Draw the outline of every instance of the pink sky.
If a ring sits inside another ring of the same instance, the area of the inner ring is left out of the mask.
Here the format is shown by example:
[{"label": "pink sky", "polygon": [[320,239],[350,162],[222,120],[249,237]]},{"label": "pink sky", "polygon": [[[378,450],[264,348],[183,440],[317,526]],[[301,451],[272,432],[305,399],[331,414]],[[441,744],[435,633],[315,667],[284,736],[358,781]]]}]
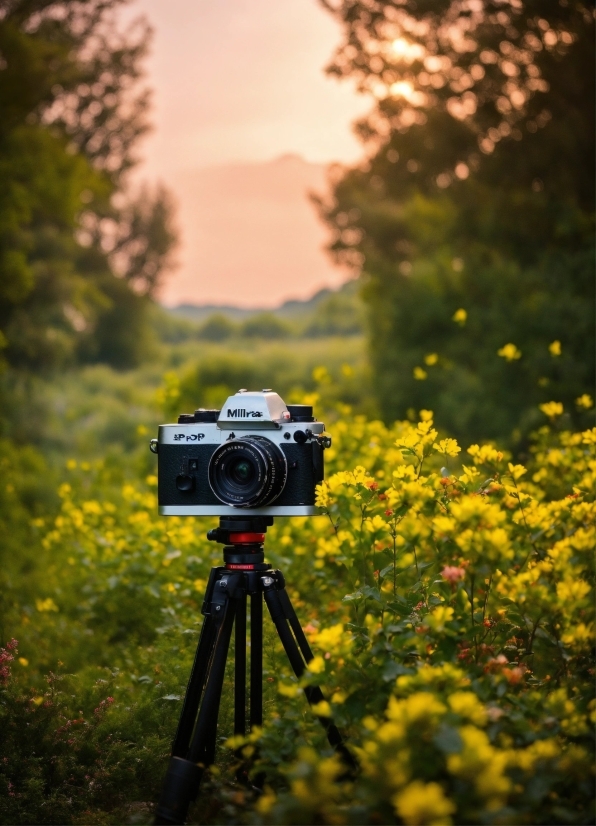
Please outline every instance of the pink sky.
[{"label": "pink sky", "polygon": [[[155,30],[152,52],[147,64],[153,97],[153,132],[143,145],[144,161],[140,171],[143,178],[164,181],[177,200],[181,245],[178,253],[179,267],[166,284],[161,298],[167,303],[229,303],[247,306],[273,306],[290,297],[307,297],[323,285],[337,285],[344,276],[329,261],[322,249],[326,235],[307,199],[307,190],[325,186],[322,165],[334,161],[352,163],[363,154],[349,125],[371,105],[349,85],[325,76],[323,70],[341,36],[336,22],[313,0],[135,0],[127,13],[145,13]],[[270,163],[291,152],[311,163],[289,165]]]}]

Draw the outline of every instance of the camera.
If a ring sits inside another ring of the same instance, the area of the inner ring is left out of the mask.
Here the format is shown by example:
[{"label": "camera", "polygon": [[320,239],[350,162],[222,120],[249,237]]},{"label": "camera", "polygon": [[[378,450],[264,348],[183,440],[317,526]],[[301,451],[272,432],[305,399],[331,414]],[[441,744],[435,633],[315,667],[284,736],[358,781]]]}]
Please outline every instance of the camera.
[{"label": "camera", "polygon": [[243,389],[228,398],[222,409],[198,409],[192,414],[180,414],[177,423],[159,426],[158,439],[151,440],[151,450],[158,455],[158,502],[160,515],[197,516],[262,515],[267,516],[307,516],[316,514],[315,487],[324,479],[324,450],[331,445],[331,439],[325,432],[325,425],[314,418],[312,406],[303,404],[286,405],[278,394],[269,389],[254,393]]}]

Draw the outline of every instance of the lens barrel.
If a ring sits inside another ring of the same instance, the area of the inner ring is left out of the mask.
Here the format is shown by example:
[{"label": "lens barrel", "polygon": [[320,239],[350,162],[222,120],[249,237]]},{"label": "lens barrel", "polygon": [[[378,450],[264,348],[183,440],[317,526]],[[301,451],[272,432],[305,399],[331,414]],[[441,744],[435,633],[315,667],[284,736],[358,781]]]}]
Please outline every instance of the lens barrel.
[{"label": "lens barrel", "polygon": [[287,461],[280,447],[265,437],[252,435],[228,441],[216,449],[212,455],[208,469],[208,480],[213,493],[222,503],[239,508],[255,508],[269,504],[279,496],[285,485],[287,477]]}]

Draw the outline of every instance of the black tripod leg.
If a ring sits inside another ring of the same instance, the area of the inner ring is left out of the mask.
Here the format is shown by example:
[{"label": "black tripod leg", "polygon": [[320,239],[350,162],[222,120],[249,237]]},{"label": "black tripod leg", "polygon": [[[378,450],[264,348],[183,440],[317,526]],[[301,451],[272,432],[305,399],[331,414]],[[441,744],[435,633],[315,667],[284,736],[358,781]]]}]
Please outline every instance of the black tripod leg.
[{"label": "black tripod leg", "polygon": [[211,616],[205,616],[194,660],[172,749],[172,755],[184,757],[187,752],[195,721],[215,640],[215,628]]},{"label": "black tripod leg", "polygon": [[226,663],[236,608],[236,601],[229,600],[224,609],[224,614],[215,643],[214,651],[195,730],[189,750],[189,758],[192,762],[210,765],[214,759],[217,721],[225,672]]},{"label": "black tripod leg", "polygon": [[246,613],[247,605],[246,594],[242,594],[237,603],[235,622],[235,645],[234,652],[235,666],[234,689],[234,734],[244,736],[246,723],[246,623]]},{"label": "black tripod leg", "polygon": [[184,824],[190,803],[196,798],[204,770],[214,760],[217,721],[227,656],[234,619],[236,603],[228,597],[227,588],[231,583],[227,582],[224,588],[220,579],[214,587],[213,599],[210,608],[210,620],[215,629],[213,649],[208,668],[203,699],[200,708],[196,727],[187,757],[173,756],[170,761],[156,813],[155,824]]},{"label": "black tripod leg", "polygon": [[[277,572],[282,588],[276,589],[277,579],[271,576],[263,576],[264,595],[268,608],[291,666],[297,677],[301,677],[307,667],[292,633],[287,623],[290,619],[287,614],[289,608],[293,617],[298,620],[285,589],[282,576]],[[317,716],[325,730],[329,743],[342,757],[344,761],[352,770],[356,770],[357,766],[356,761],[345,745],[339,731],[330,718],[321,715]],[[309,705],[315,705],[325,699],[319,686],[307,686],[304,691]],[[314,658],[305,637],[304,643],[310,656],[306,661]]]},{"label": "black tripod leg", "polygon": [[306,663],[310,662],[314,657],[298,618],[292,605],[284,583],[284,587],[278,590],[279,598],[286,617],[288,620]]},{"label": "black tripod leg", "polygon": [[251,594],[251,639],[250,662],[250,728],[261,727],[263,722],[263,706],[262,691],[263,669],[263,609],[262,592]]}]

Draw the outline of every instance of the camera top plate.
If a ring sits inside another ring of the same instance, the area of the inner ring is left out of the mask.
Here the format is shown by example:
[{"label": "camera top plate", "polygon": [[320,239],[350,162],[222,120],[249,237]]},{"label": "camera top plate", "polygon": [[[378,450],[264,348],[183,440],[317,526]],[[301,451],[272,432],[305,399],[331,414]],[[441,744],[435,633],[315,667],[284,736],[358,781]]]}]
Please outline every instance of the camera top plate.
[{"label": "camera top plate", "polygon": [[285,403],[277,393],[267,390],[259,392],[252,392],[241,390],[228,398],[222,408],[217,424],[219,428],[229,430],[249,427],[253,429],[278,429],[282,424],[290,421],[291,415]]}]

